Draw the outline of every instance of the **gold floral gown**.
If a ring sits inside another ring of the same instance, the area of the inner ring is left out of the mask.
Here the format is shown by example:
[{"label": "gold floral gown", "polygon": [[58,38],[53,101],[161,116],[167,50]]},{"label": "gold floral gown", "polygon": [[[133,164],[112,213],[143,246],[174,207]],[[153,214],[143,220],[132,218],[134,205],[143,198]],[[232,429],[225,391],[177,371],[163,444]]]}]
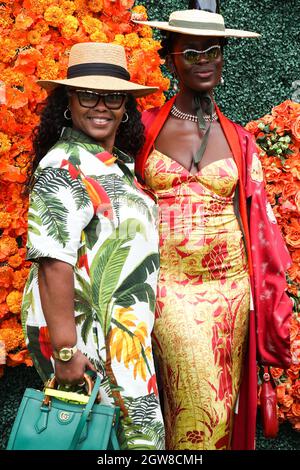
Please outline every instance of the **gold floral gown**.
[{"label": "gold floral gown", "polygon": [[147,160],[145,174],[146,184],[157,194],[160,212],[160,249],[161,263],[154,333],[154,342],[163,391],[167,449],[189,449],[193,450],[216,449],[230,449],[232,419],[240,385],[243,359],[247,334],[250,297],[250,291],[246,257],[242,235],[234,210],[233,200],[238,174],[234,160],[230,158],[215,161],[193,175],[181,165],[155,149]]}]

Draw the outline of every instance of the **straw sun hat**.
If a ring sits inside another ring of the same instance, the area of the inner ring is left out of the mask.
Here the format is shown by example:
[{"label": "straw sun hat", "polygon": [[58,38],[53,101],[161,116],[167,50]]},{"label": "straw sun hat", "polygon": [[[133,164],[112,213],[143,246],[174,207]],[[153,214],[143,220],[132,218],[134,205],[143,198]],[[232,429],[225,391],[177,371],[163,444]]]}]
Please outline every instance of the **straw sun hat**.
[{"label": "straw sun hat", "polygon": [[37,83],[47,90],[52,90],[58,86],[62,85],[79,88],[90,89],[106,92],[114,91],[130,93],[136,97],[141,97],[157,91],[159,88],[143,86],[130,81],[130,76],[128,71],[125,50],[122,46],[116,44],[106,43],[83,43],[75,44],[70,50],[67,78],[60,80],[38,80]]},{"label": "straw sun hat", "polygon": [[253,37],[260,37],[258,33],[234,29],[225,29],[224,19],[222,15],[201,10],[194,9],[192,10],[188,10],[176,11],[170,14],[168,22],[156,21],[140,21],[133,19],[134,23],[142,24],[168,31],[177,33],[201,36],[226,37],[238,37],[242,38]]}]

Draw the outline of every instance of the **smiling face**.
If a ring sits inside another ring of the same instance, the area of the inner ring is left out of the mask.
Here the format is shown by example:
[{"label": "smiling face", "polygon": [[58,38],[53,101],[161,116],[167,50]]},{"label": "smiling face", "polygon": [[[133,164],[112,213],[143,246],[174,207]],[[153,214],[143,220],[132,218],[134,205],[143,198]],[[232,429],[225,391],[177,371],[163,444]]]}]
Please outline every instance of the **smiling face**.
[{"label": "smiling face", "polygon": [[[215,59],[209,60],[204,54],[200,54],[199,63],[191,64],[187,62],[182,54],[171,55],[170,57],[176,70],[181,90],[188,89],[201,93],[208,92],[214,89],[216,85],[220,82],[223,64],[223,57],[221,51]],[[220,39],[216,37],[205,37],[180,34],[175,34],[174,39],[172,52],[182,52],[188,49],[203,51],[215,45],[220,45]]]},{"label": "smiling face", "polygon": [[[84,133],[103,146],[105,150],[111,152],[113,147],[117,130],[122,120],[125,109],[125,101],[119,109],[113,110],[108,108],[102,99],[100,99],[98,104],[92,108],[88,108],[81,106],[77,95],[70,88],[69,101],[69,106],[71,113],[73,125],[73,128],[78,130]],[[99,93],[97,90],[88,90],[93,91]]]}]

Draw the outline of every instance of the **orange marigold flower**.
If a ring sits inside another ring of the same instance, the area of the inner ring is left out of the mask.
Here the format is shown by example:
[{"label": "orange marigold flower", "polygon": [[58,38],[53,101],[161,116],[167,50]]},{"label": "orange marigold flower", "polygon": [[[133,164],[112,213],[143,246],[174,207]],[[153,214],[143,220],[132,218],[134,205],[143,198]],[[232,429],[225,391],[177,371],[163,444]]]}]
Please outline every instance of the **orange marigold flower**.
[{"label": "orange marigold flower", "polygon": [[40,79],[50,80],[53,79],[57,79],[59,75],[59,64],[49,57],[48,57],[44,59],[45,60],[39,62],[37,66],[37,74]]},{"label": "orange marigold flower", "polygon": [[14,314],[19,314],[21,311],[22,297],[22,293],[19,291],[15,290],[11,292],[7,295],[6,302],[11,313],[12,312]]},{"label": "orange marigold flower", "polygon": [[32,45],[36,45],[41,43],[41,39],[42,37],[40,32],[36,30],[32,29],[34,30],[29,31],[27,35],[28,40]]},{"label": "orange marigold flower", "polygon": [[10,257],[9,256],[8,262],[9,266],[13,267],[11,268],[16,268],[20,266],[23,262],[23,258],[18,253],[14,255]]},{"label": "orange marigold flower", "polygon": [[11,223],[11,216],[6,212],[0,212],[0,229],[4,229],[9,227]]},{"label": "orange marigold flower", "polygon": [[88,2],[88,6],[91,11],[96,13],[102,11],[103,7],[103,0],[89,0]]},{"label": "orange marigold flower", "polygon": [[2,237],[0,240],[0,262],[5,260],[10,256],[15,254],[18,250],[18,246],[16,241],[13,237],[5,236],[7,237]]},{"label": "orange marigold flower", "polygon": [[8,38],[3,38],[5,39],[1,39],[1,61],[5,63],[9,63],[10,62],[15,58],[16,54],[17,45],[15,42]]},{"label": "orange marigold flower", "polygon": [[4,287],[7,288],[11,286],[12,279],[13,277],[13,270],[11,267],[5,266],[0,266],[0,287]]},{"label": "orange marigold flower", "polygon": [[63,25],[61,30],[62,36],[63,36],[67,39],[71,39],[72,37],[76,32],[79,26],[79,21],[74,17],[70,15],[67,15],[64,20]]},{"label": "orange marigold flower", "polygon": [[90,36],[91,41],[96,42],[100,42],[104,43],[108,42],[108,39],[105,33],[101,31],[97,31],[93,33]]},{"label": "orange marigold flower", "polygon": [[20,11],[22,12],[18,14],[15,20],[15,28],[19,30],[26,30],[32,25],[33,21],[32,17],[27,14],[23,11]]},{"label": "orange marigold flower", "polygon": [[125,35],[125,46],[129,48],[133,48],[138,47],[139,43],[140,40],[138,35],[136,34],[138,33],[130,33]]},{"label": "orange marigold flower", "polygon": [[113,41],[114,43],[124,46],[125,42],[125,38],[124,35],[120,34],[116,34]]},{"label": "orange marigold flower", "polygon": [[103,27],[102,22],[96,18],[93,17],[89,15],[87,15],[82,18],[82,24],[85,30],[88,34],[92,34],[97,32],[98,31],[102,31]]},{"label": "orange marigold flower", "polygon": [[64,16],[64,12],[61,7],[55,6],[51,6],[46,9],[46,10],[44,14],[44,18],[51,26],[56,27],[61,26],[59,25],[63,22]]},{"label": "orange marigold flower", "polygon": [[146,25],[141,25],[139,30],[138,32],[140,37],[145,38],[152,38],[153,32],[152,33],[152,28]]},{"label": "orange marigold flower", "polygon": [[12,286],[16,289],[20,291],[22,291],[23,290],[29,273],[29,269],[25,268],[23,268],[13,273]]},{"label": "orange marigold flower", "polygon": [[148,17],[147,15],[147,11],[145,7],[141,5],[138,5],[134,7],[133,6],[132,11],[131,18],[136,20],[139,21],[147,21]]},{"label": "orange marigold flower", "polygon": [[160,42],[155,40],[151,38],[144,38],[140,39],[140,46],[142,50],[147,51],[156,51],[161,48]]},{"label": "orange marigold flower", "polygon": [[23,332],[21,327],[20,324],[17,328],[16,325],[13,329],[9,328],[1,328],[0,331],[0,340],[4,342],[7,353],[8,352],[16,350],[17,348],[24,347],[25,345]]},{"label": "orange marigold flower", "polygon": [[14,21],[12,17],[11,18],[10,13],[9,11],[5,12],[2,11],[0,17],[0,28],[3,29],[3,30],[8,28],[11,27],[11,26]]},{"label": "orange marigold flower", "polygon": [[60,6],[66,15],[71,15],[75,12],[76,8],[74,1],[73,1],[64,0],[60,1]]},{"label": "orange marigold flower", "polygon": [[87,0],[74,0],[74,1],[78,14],[86,14],[86,13],[88,10],[88,5],[86,1]]},{"label": "orange marigold flower", "polygon": [[8,136],[4,133],[0,132],[0,154],[3,153],[7,152],[10,150],[11,146],[11,142]]}]

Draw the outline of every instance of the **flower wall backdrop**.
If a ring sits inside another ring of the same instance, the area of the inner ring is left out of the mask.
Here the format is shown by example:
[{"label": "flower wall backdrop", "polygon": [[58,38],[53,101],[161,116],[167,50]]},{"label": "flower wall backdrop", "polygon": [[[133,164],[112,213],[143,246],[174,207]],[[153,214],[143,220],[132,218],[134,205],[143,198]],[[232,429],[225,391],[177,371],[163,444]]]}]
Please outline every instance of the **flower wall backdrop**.
[{"label": "flower wall backdrop", "polygon": [[[53,79],[65,77],[69,49],[74,43],[87,41],[114,42],[125,46],[132,79],[142,84],[160,87],[158,92],[140,100],[141,109],[164,104],[163,91],[168,90],[169,80],[162,75],[160,68],[162,62],[157,52],[161,44],[153,39],[151,29],[146,26],[138,26],[130,22],[132,11],[141,19],[147,19],[146,9],[142,6],[134,6],[134,0],[10,0],[0,3],[0,32],[1,40],[0,73],[0,306],[0,368],[0,376],[4,369],[4,365],[13,366],[23,363],[32,364],[24,343],[20,321],[20,313],[22,293],[30,265],[25,260],[25,251],[28,199],[24,192],[24,186],[32,157],[32,133],[39,120],[39,112],[47,93],[36,84],[36,79]],[[269,197],[293,259],[293,265],[289,273],[289,291],[294,300],[294,315],[292,327],[292,342],[293,364],[288,371],[273,369],[273,374],[277,382],[278,400],[281,419],[289,419],[296,429],[300,429],[300,380],[299,376],[300,348],[299,305],[300,255],[300,230],[299,221],[300,199],[300,105],[288,101],[273,109],[272,114],[249,124],[248,129],[254,134],[261,149],[261,159],[264,167]]]},{"label": "flower wall backdrop", "polygon": [[294,312],[291,327],[291,340],[292,366],[287,370],[272,368],[272,374],[277,385],[277,392],[280,421],[289,420],[295,429],[300,431],[300,104],[288,100],[273,108],[271,113],[256,121],[250,122],[246,127],[255,137],[260,150],[260,157],[264,170],[267,194],[284,238],[292,258],[293,263],[288,273],[288,292],[294,303]]}]

